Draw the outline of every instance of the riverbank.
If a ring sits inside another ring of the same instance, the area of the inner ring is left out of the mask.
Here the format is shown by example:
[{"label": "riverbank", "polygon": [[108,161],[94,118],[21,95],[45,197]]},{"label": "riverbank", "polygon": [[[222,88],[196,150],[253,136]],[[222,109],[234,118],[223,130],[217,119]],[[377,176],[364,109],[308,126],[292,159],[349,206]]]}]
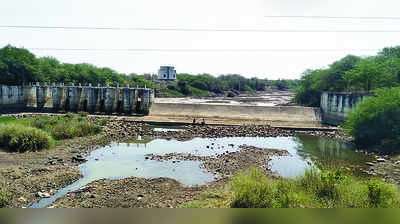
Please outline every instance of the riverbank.
[{"label": "riverbank", "polygon": [[[184,141],[195,138],[246,137],[264,137],[295,136],[299,134],[303,134],[333,138],[344,139],[338,130],[320,131],[312,131],[286,130],[266,125],[221,126],[215,125],[198,126],[186,125],[183,130],[171,131],[155,131],[151,125],[141,122],[129,119],[105,116],[89,116],[89,120],[96,123],[107,120],[104,131],[99,135],[63,141],[60,145],[53,149],[37,153],[31,153],[13,154],[1,152],[0,168],[1,180],[13,196],[8,207],[26,207],[44,197],[53,195],[60,189],[79,179],[81,175],[77,167],[85,161],[90,152],[114,142],[128,142],[136,139],[138,135],[162,139],[175,139]],[[197,157],[179,154],[166,156],[175,160],[192,160],[201,161],[205,169],[219,177],[212,183],[193,187],[184,186],[175,180],[164,178],[149,179],[141,178],[127,178],[119,180],[99,180],[89,184],[85,187],[93,190],[75,193],[72,198],[70,193],[49,206],[62,207],[177,207],[182,203],[198,199],[205,190],[223,183],[234,175],[237,171],[248,168],[250,164],[255,165],[264,170],[268,175],[275,176],[268,168],[267,163],[272,155],[284,156],[284,151],[265,151],[255,148],[244,148],[240,151],[223,155],[214,158],[210,157]],[[149,159],[158,160],[168,160],[168,158],[160,158],[155,155],[148,155]],[[25,115],[13,115],[19,119],[33,115]],[[117,201],[126,201],[122,205]],[[133,199],[130,203],[127,198]]]}]

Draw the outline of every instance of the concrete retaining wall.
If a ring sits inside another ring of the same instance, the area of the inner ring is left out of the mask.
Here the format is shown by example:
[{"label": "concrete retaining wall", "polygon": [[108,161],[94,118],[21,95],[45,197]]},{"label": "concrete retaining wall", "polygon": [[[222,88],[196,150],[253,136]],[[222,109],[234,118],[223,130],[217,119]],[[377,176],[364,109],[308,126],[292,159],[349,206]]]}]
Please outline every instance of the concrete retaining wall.
[{"label": "concrete retaining wall", "polygon": [[32,111],[39,112],[86,111],[90,113],[104,113],[108,114],[119,113],[127,115],[134,114],[148,114],[153,103],[154,93],[153,89],[141,88],[134,88],[92,87],[72,86],[68,87],[60,86],[42,86],[38,85],[32,86],[10,86],[0,85],[0,113],[15,112]]},{"label": "concrete retaining wall", "polygon": [[338,125],[342,123],[348,115],[348,112],[356,107],[357,103],[361,102],[364,98],[374,96],[371,94],[360,94],[346,93],[326,92],[321,93],[321,108],[322,122],[333,125]]},{"label": "concrete retaining wall", "polygon": [[313,108],[289,106],[248,106],[226,105],[191,104],[180,104],[158,103],[153,103],[150,114],[154,116],[168,116],[206,118],[226,118],[231,119],[254,120],[278,121],[299,122],[320,122],[320,112],[319,108]]}]

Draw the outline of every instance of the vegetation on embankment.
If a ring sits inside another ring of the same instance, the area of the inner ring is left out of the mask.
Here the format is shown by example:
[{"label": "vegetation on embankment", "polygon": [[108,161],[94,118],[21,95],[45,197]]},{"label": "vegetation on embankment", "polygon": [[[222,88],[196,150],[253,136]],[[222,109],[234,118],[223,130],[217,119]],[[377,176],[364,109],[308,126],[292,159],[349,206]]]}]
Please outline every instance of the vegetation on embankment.
[{"label": "vegetation on embankment", "polygon": [[335,62],[325,69],[306,70],[303,75],[300,81],[300,86],[296,91],[295,102],[303,105],[319,107],[320,103],[321,93],[323,91],[348,92],[369,92],[379,88],[400,86],[400,46],[384,48],[376,56],[364,57],[349,55]]},{"label": "vegetation on embankment", "polygon": [[76,137],[80,137],[97,134],[97,133],[101,132],[101,128],[97,125],[90,122],[86,119],[87,113],[81,113],[78,115],[70,113],[63,116],[59,116],[51,117],[47,115],[42,115],[35,118],[29,118],[21,120],[17,120],[11,117],[0,117],[0,149],[9,152],[13,152],[40,151],[44,149],[50,148],[56,145],[58,140],[62,140]]},{"label": "vegetation on embankment", "polygon": [[241,173],[232,180],[230,184],[222,188],[204,193],[202,200],[196,201],[183,205],[183,207],[221,207],[244,208],[400,208],[400,194],[395,186],[377,179],[366,180],[362,180],[348,174],[346,170],[329,170],[312,168],[306,171],[304,175],[295,179],[272,179],[264,175],[262,171],[252,168],[249,170]]},{"label": "vegetation on embankment", "polygon": [[348,118],[346,121],[344,126],[347,133],[354,137],[355,143],[361,146],[374,146],[378,145],[389,148],[396,149],[400,146],[400,87],[392,88],[381,89],[376,91],[376,97],[367,98],[364,101],[357,105],[356,109],[350,111]]}]

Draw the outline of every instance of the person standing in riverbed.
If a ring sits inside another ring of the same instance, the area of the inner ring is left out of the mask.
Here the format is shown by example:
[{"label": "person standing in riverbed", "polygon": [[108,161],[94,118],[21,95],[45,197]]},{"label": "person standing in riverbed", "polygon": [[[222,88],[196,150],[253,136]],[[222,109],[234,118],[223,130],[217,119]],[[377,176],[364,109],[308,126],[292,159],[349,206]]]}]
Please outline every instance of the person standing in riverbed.
[{"label": "person standing in riverbed", "polygon": [[196,118],[193,118],[193,124],[196,124]]}]

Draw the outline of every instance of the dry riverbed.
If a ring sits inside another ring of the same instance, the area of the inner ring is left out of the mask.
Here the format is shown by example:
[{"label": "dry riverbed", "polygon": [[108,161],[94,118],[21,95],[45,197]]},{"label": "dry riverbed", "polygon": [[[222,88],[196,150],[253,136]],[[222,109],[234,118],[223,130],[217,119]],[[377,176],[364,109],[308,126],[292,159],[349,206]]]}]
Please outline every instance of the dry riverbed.
[{"label": "dry riverbed", "polygon": [[[11,193],[12,199],[8,207],[26,207],[42,198],[52,195],[62,188],[78,180],[81,176],[77,166],[82,163],[90,152],[113,142],[121,142],[135,139],[138,135],[156,138],[176,139],[182,141],[199,137],[206,138],[254,136],[266,137],[287,136],[293,136],[297,134],[305,134],[337,138],[343,138],[339,131],[298,131],[284,130],[266,125],[224,126],[188,126],[182,131],[173,131],[163,132],[155,131],[149,126],[144,123],[112,117],[89,116],[90,121],[97,122],[103,119],[109,119],[108,125],[104,128],[104,132],[96,136],[67,140],[63,142],[56,148],[37,153],[12,154],[0,152],[0,183]],[[197,186],[185,186],[175,180],[167,178],[146,179],[133,177],[119,180],[101,180],[95,181],[75,192],[71,192],[60,198],[48,207],[177,207],[182,204],[200,198],[201,193],[212,187],[223,184],[236,173],[253,165],[263,170],[266,174],[277,177],[268,168],[268,161],[274,156],[287,156],[287,151],[263,149],[243,145],[238,152],[230,152],[214,157],[201,157],[188,154],[171,153],[163,156],[155,155],[147,155],[148,159],[161,161],[170,160],[177,162],[190,160],[195,161],[202,161],[201,166],[216,176],[215,181],[210,183]]]}]

